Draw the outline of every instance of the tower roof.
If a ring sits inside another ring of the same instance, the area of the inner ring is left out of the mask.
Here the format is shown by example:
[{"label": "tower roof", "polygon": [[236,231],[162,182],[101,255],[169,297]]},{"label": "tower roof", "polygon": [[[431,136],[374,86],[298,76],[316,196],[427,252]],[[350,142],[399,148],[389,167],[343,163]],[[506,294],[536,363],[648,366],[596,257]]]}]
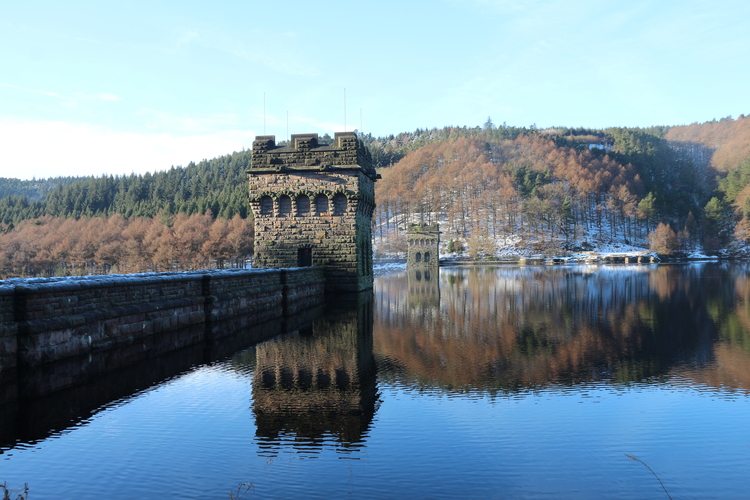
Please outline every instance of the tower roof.
[{"label": "tower roof", "polygon": [[360,170],[375,181],[379,176],[374,169],[370,152],[354,132],[336,132],[332,144],[321,144],[317,133],[301,134],[292,134],[289,145],[283,146],[277,146],[273,135],[267,136],[257,136],[253,144],[252,164],[248,172],[257,174],[299,170],[304,171],[349,170]]}]

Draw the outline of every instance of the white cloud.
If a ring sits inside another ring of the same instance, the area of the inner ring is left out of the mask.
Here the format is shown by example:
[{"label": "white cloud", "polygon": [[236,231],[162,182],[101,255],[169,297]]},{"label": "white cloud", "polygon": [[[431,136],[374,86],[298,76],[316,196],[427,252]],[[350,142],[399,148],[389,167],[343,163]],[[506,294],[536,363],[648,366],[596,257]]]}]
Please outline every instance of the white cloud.
[{"label": "white cloud", "polygon": [[148,121],[146,126],[150,128],[161,130],[177,130],[194,134],[209,133],[218,129],[224,129],[241,126],[241,119],[239,115],[235,113],[216,113],[206,116],[196,116],[172,113],[167,111],[145,108],[136,113],[146,117]]},{"label": "white cloud", "polygon": [[98,99],[105,101],[118,101],[122,99],[121,97],[113,94],[107,93],[102,93],[98,95]]},{"label": "white cloud", "polygon": [[[175,40],[174,47],[168,50],[188,51],[194,46],[212,49],[255,64],[261,65],[268,69],[288,76],[315,77],[319,75],[319,71],[316,65],[311,63],[307,49],[299,49],[295,44],[300,37],[298,32],[286,31],[281,33],[267,29],[257,29],[247,30],[238,36],[222,30],[217,31],[211,28],[195,29],[187,29],[183,28],[176,31],[173,35]],[[270,40],[274,43],[273,50],[260,50],[257,48],[267,46]]]},{"label": "white cloud", "polygon": [[291,124],[300,123],[307,127],[307,129],[311,129],[314,131],[319,131],[332,133],[339,132],[348,131],[350,132],[357,128],[354,123],[349,123],[345,126],[339,122],[319,121],[314,119],[302,117],[290,117]]},{"label": "white cloud", "polygon": [[4,83],[0,83],[0,87],[3,87],[17,90],[28,93],[39,94],[60,99],[71,99],[67,97],[54,92],[47,91],[27,88],[20,86]]},{"label": "white cloud", "polygon": [[452,3],[474,5],[494,9],[503,12],[516,12],[538,7],[541,1],[537,0],[527,0],[524,2],[519,2],[516,0],[452,0]]},{"label": "white cloud", "polygon": [[212,158],[251,147],[255,132],[247,130],[227,130],[219,132],[179,136],[166,133],[141,134],[115,131],[102,127],[81,123],[70,123],[47,121],[27,121],[2,118],[0,122],[0,135],[5,143],[0,151],[0,177],[10,177],[22,179],[110,174],[117,175],[151,172],[168,169],[172,166],[185,165],[192,161]]},{"label": "white cloud", "polygon": [[72,95],[63,95],[56,92],[29,88],[0,82],[0,87],[12,89],[27,93],[43,95],[55,98],[61,100],[61,105],[65,107],[72,107],[76,105],[81,101],[93,101],[98,100],[111,102],[121,100],[122,97],[109,93],[101,93],[96,95],[92,95],[79,92]]}]

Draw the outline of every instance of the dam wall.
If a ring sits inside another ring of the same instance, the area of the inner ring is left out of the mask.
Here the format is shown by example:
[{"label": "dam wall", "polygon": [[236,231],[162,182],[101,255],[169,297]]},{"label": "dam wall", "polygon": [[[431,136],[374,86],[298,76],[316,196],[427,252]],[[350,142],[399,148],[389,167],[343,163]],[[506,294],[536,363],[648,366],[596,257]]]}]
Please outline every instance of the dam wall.
[{"label": "dam wall", "polygon": [[[325,299],[325,277],[321,268],[308,268],[232,270],[88,277],[9,280],[0,284],[0,373],[5,369],[17,367],[33,367],[91,353],[129,345],[171,331],[192,327],[194,338],[181,337],[181,345],[174,348],[221,337],[223,329],[216,326],[233,318],[244,324],[259,324],[284,317],[323,303]],[[143,349],[147,349],[148,342],[142,342]]]}]

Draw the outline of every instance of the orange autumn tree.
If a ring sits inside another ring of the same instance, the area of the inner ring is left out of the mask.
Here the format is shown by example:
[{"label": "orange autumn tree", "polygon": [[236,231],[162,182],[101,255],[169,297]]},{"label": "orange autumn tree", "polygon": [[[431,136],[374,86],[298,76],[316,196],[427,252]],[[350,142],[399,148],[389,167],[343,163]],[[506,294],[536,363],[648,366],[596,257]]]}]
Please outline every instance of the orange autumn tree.
[{"label": "orange autumn tree", "polygon": [[442,240],[461,239],[469,243],[473,254],[494,254],[495,247],[517,239],[546,247],[564,245],[583,232],[608,224],[611,236],[645,240],[647,232],[637,213],[637,204],[644,195],[642,181],[632,166],[622,164],[609,156],[557,145],[549,138],[535,134],[500,140],[485,140],[481,137],[463,137],[429,144],[407,154],[394,166],[380,170],[384,179],[376,184],[377,209],[375,235],[382,247],[392,248],[408,222],[442,222],[446,230]]},{"label": "orange autumn tree", "polygon": [[679,249],[678,237],[674,230],[667,224],[660,222],[654,230],[649,235],[649,248],[656,253],[664,255],[672,255]]},{"label": "orange autumn tree", "polygon": [[48,216],[20,222],[17,226],[0,234],[0,278],[16,277],[144,272],[149,271],[182,271],[218,267],[244,267],[248,256],[252,250],[252,230],[248,221],[236,215],[230,220],[213,217],[208,213],[188,216],[181,214],[171,218],[161,216],[154,218],[125,218],[120,215],[75,219],[61,219]]}]

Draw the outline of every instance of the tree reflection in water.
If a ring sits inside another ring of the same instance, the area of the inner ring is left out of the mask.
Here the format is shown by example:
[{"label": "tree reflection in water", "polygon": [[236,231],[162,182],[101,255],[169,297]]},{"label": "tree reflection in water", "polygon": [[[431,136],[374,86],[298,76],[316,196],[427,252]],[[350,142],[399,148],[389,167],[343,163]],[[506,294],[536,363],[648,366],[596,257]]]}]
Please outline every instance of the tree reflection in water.
[{"label": "tree reflection in water", "polygon": [[605,380],[615,383],[642,382],[672,374],[714,387],[750,388],[750,283],[742,267],[709,264],[701,265],[650,266],[504,267],[442,268],[438,278],[425,282],[403,272],[377,280],[374,334],[374,348],[383,378],[453,391],[517,391],[552,384],[573,384],[584,381]]}]

